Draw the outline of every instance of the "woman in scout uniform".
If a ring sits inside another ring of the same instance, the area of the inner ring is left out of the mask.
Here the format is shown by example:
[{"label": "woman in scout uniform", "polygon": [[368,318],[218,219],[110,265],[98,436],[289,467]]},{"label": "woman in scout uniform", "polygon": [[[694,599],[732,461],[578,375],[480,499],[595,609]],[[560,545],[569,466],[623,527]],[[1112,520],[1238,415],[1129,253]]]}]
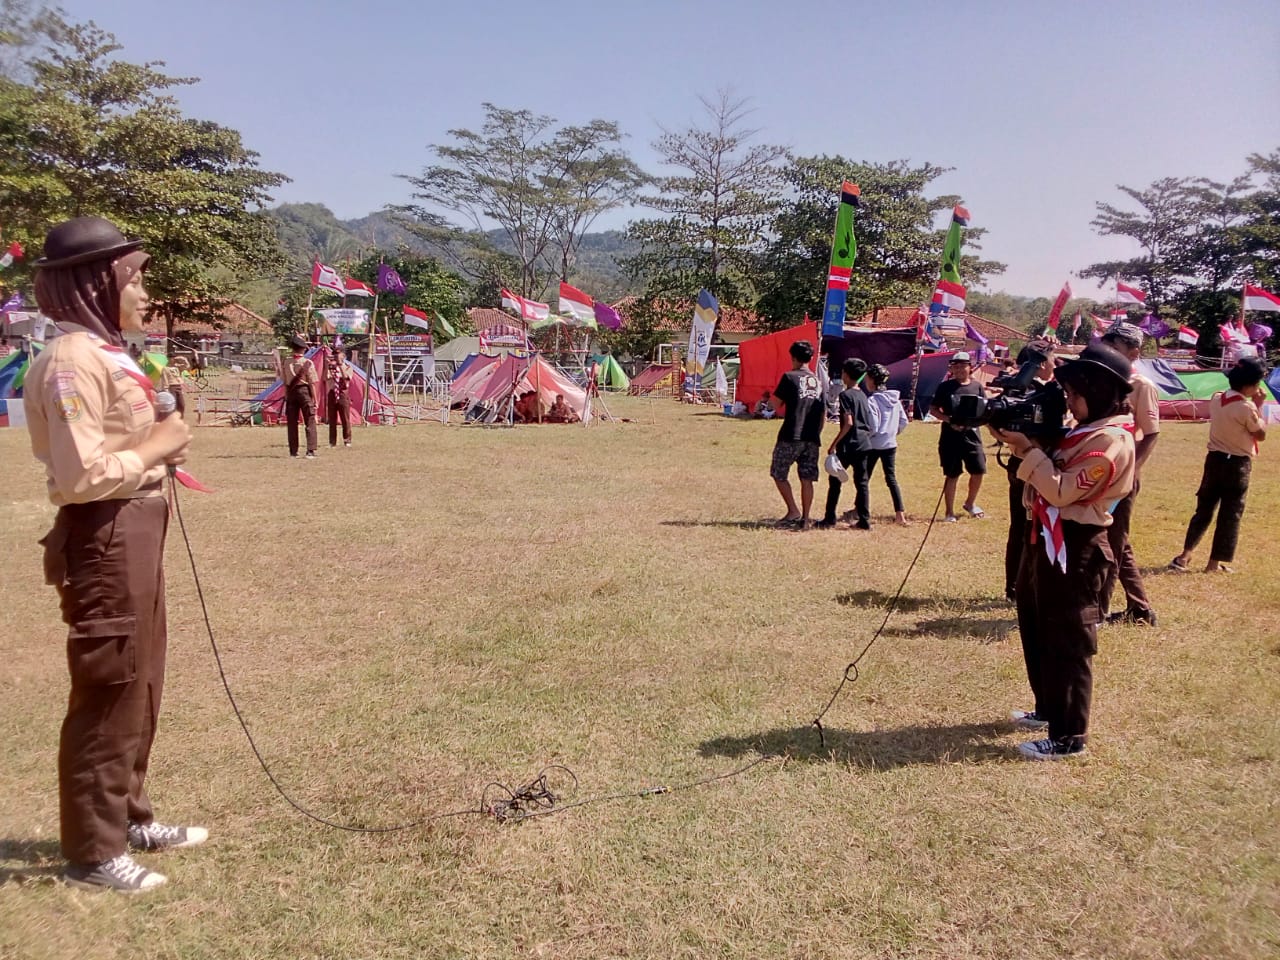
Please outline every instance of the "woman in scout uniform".
[{"label": "woman in scout uniform", "polygon": [[161,389],[169,391],[174,397],[176,402],[175,411],[180,416],[185,416],[184,381],[183,376],[188,368],[188,359],[184,356],[179,356],[174,358],[164,369],[161,374]]},{"label": "woman in scout uniform", "polygon": [[33,362],[25,383],[24,404],[34,455],[45,465],[49,498],[59,508],[53,529],[43,541],[46,580],[59,592],[63,620],[69,625],[67,653],[71,689],[58,755],[61,846],[68,863],[65,880],[81,887],[139,893],[164,884],[165,877],[133,861],[127,851],[191,846],[207,838],[205,829],[156,824],[144,783],[161,700],[167,642],[163,577],[163,548],[169,513],[162,489],[167,464],[184,462],[191,433],[179,415],[156,422],[152,384],[124,347],[122,332],[141,332],[148,301],[142,278],[149,256],[106,220],[85,216],[51,229],[36,267],[35,291],[41,309],[61,331]]},{"label": "woman in scout uniform", "polygon": [[1014,722],[1026,729],[1047,730],[1048,737],[1021,744],[1018,750],[1029,759],[1048,760],[1080,755],[1085,752],[1092,691],[1092,658],[1097,649],[1097,627],[1102,615],[1102,588],[1115,561],[1106,538],[1112,509],[1132,488],[1136,461],[1132,416],[1126,411],[1132,365],[1125,356],[1098,343],[1056,369],[1055,377],[1064,388],[1068,407],[1079,425],[1048,451],[1020,432],[992,430],[1022,461],[1016,474],[1026,485],[1024,501],[1030,512],[1031,555],[1022,557],[1016,589],[1017,613],[1028,675],[1035,698],[1034,710],[1013,712]]},{"label": "woman in scout uniform", "polygon": [[1261,384],[1266,372],[1263,364],[1255,358],[1243,358],[1227,374],[1230,389],[1211,398],[1209,443],[1200,486],[1197,492],[1197,507],[1189,524],[1182,552],[1170,562],[1171,569],[1187,572],[1192,553],[1209,527],[1217,509],[1217,520],[1207,572],[1233,572],[1227,564],[1234,559],[1240,522],[1243,515],[1253,459],[1258,451],[1257,443],[1266,438],[1261,416],[1261,406],[1265,396]]}]

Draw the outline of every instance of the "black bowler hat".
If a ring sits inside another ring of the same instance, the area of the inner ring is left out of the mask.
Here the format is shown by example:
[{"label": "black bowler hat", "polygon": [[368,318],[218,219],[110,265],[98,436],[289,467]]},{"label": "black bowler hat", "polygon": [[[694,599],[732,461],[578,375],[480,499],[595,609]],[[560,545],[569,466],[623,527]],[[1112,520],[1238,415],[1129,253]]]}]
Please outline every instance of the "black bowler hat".
[{"label": "black bowler hat", "polygon": [[1133,390],[1129,379],[1132,375],[1132,365],[1128,358],[1115,349],[1099,342],[1088,345],[1077,357],[1068,360],[1057,367],[1054,372],[1054,377],[1060,382],[1069,381],[1074,374],[1096,369],[1103,370],[1115,377],[1122,387],[1122,392],[1126,394]]},{"label": "black bowler hat", "polygon": [[47,235],[43,249],[44,256],[34,263],[35,268],[59,268],[99,260],[113,260],[124,254],[142,248],[142,240],[128,240],[114,224],[100,217],[80,217],[62,223],[52,228]]},{"label": "black bowler hat", "polygon": [[290,336],[288,340],[289,346],[295,349],[303,350],[307,349],[308,345],[306,341],[299,335],[295,333]]}]

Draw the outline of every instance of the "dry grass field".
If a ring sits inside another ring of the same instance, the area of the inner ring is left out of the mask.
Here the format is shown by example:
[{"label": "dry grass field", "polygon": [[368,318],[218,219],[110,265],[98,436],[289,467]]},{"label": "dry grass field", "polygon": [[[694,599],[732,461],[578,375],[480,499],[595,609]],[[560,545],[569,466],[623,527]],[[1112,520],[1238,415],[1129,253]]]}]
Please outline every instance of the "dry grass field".
[{"label": "dry grass field", "polygon": [[1192,508],[1207,426],[1168,424],[1144,483],[1135,542],[1161,626],[1106,628],[1097,660],[1091,755],[1074,763],[1020,762],[1008,710],[1029,705],[1016,626],[1001,591],[1007,484],[997,469],[984,491],[988,520],[936,526],[889,627],[827,718],[825,751],[809,724],[878,623],[924,533],[939,492],[934,428],[916,423],[904,435],[899,467],[914,526],[893,527],[884,485],[873,485],[874,531],[783,532],[767,525],[783,511],[766,471],[776,425],[726,420],[711,409],[621,397],[610,404],[632,423],[503,429],[429,423],[357,430],[355,448],[289,461],[280,428],[197,429],[191,468],[218,493],[182,499],[226,673],[265,756],[292,795],[321,815],[372,827],[478,805],[486,783],[523,784],[549,764],[566,764],[580,780],[569,800],[682,784],[729,771],[765,754],[787,754],[735,778],[662,795],[603,801],[517,824],[464,815],[398,834],[356,835],[319,827],[288,808],[261,773],[222,691],[176,526],[168,550],[170,648],[166,703],[149,783],[161,816],[211,828],[206,847],[142,860],[170,875],[164,891],[139,900],[73,891],[59,884],[54,755],[65,694],[64,632],[35,547],[53,517],[23,430],[0,430],[0,608],[4,615],[4,669],[0,677],[0,956],[27,958],[749,958],[1273,958],[1280,955],[1280,624],[1278,435],[1255,472],[1235,576],[1166,573]]}]

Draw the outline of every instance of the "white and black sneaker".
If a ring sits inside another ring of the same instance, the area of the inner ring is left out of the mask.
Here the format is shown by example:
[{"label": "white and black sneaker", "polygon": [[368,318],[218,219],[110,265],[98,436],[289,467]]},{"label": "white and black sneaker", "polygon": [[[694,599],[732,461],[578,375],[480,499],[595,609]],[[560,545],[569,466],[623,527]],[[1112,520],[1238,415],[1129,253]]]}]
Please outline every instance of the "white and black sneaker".
[{"label": "white and black sneaker", "polygon": [[185,848],[203,844],[208,838],[207,828],[199,827],[170,826],[154,822],[145,825],[129,822],[127,829],[128,842],[131,849],[141,852],[151,852]]},{"label": "white and black sneaker", "polygon": [[101,863],[85,865],[69,864],[62,878],[70,886],[88,890],[101,891],[109,890],[126,894],[139,894],[151,891],[165,884],[168,880],[165,876],[137,863],[126,853]]},{"label": "white and black sneaker", "polygon": [[1057,740],[1047,738],[1026,742],[1019,745],[1018,749],[1024,758],[1035,760],[1057,760],[1082,756],[1086,753],[1086,747],[1083,741],[1074,737],[1065,737]]},{"label": "white and black sneaker", "polygon": [[1012,710],[1010,716],[1011,720],[1016,727],[1028,730],[1042,730],[1048,728],[1048,721],[1042,718],[1034,711]]}]

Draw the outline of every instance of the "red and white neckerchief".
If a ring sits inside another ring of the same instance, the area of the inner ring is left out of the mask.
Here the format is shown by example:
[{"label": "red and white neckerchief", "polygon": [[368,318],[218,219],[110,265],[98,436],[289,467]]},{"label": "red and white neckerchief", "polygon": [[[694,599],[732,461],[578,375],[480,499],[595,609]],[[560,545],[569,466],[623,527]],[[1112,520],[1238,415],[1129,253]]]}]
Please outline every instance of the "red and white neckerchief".
[{"label": "red and white neckerchief", "polygon": [[[1224,408],[1233,403],[1245,401],[1246,399],[1243,394],[1233,390],[1229,390],[1221,394],[1220,406]],[[1256,456],[1259,451],[1258,443],[1255,437],[1252,443],[1253,454]]]},{"label": "red and white neckerchief", "polygon": [[[150,379],[130,354],[122,348],[100,341],[99,346],[113,364],[137,382],[143,390],[150,405],[154,408],[156,401],[156,391]],[[210,493],[214,492],[181,467],[171,466],[169,469],[172,476],[186,488],[199,492]]]},{"label": "red and white neckerchief", "polygon": [[[1037,491],[1033,499],[1031,510],[1034,522],[1031,526],[1030,538],[1032,545],[1036,542],[1038,530],[1043,537],[1046,553],[1052,564],[1057,565],[1064,573],[1068,570],[1065,538],[1060,509],[1050,503]],[[1126,423],[1098,422],[1075,428],[1067,434],[1054,450],[1055,455],[1067,452],[1081,444],[1088,437],[1099,430],[1120,429],[1132,434],[1136,427],[1130,417]],[[1087,458],[1104,456],[1099,451],[1068,460],[1063,469]],[[1114,464],[1111,464],[1111,477],[1099,484],[1100,491],[1106,491],[1114,474]],[[1080,502],[1086,503],[1097,498],[1088,498]]]}]

